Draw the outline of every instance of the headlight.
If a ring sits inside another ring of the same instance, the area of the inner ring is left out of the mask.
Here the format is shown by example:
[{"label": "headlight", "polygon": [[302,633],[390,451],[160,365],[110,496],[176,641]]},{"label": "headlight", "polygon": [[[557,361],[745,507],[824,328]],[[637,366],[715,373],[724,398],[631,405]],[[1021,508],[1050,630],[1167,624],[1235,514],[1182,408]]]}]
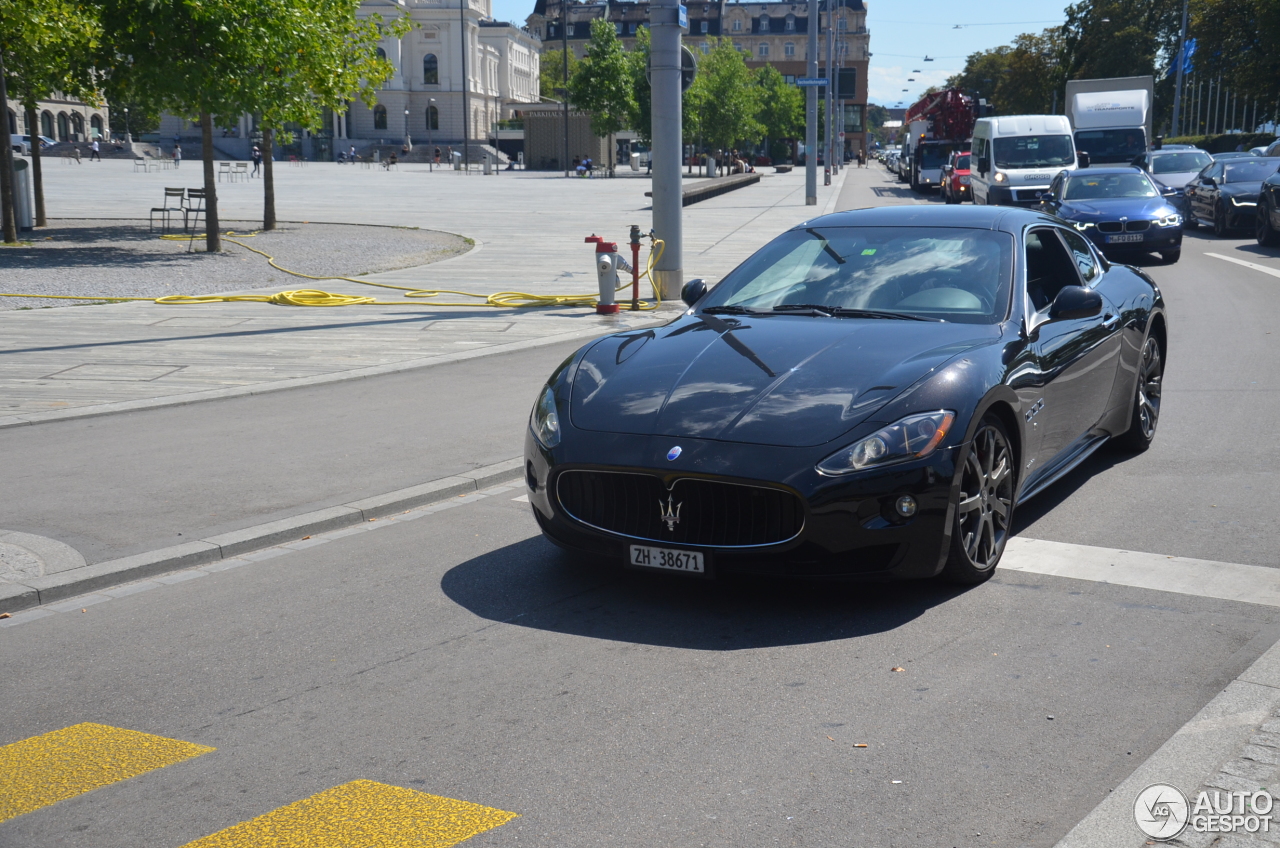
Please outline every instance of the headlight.
[{"label": "headlight", "polygon": [[1079,231],[1085,231],[1096,226],[1095,222],[1072,222],[1073,226]]},{"label": "headlight", "polygon": [[954,412],[944,410],[908,416],[833,454],[816,466],[820,474],[838,476],[866,469],[924,457],[932,453],[946,436],[955,417]]},{"label": "headlight", "polygon": [[557,412],[554,393],[551,387],[547,385],[535,406],[531,415],[530,425],[535,436],[542,445],[549,449],[555,448],[561,441],[561,430]]},{"label": "headlight", "polygon": [[1233,206],[1244,207],[1257,207],[1257,201],[1249,201],[1237,200],[1234,196],[1230,200]]},{"label": "headlight", "polygon": [[1182,223],[1182,217],[1176,213],[1156,220],[1156,224],[1161,227],[1168,227],[1177,226]]},{"label": "headlight", "polygon": [[994,181],[1001,183],[1006,182],[1008,178],[1003,172],[997,172],[994,176]]},{"label": "headlight", "polygon": [[962,185],[970,185],[970,176],[963,175],[958,179]]}]

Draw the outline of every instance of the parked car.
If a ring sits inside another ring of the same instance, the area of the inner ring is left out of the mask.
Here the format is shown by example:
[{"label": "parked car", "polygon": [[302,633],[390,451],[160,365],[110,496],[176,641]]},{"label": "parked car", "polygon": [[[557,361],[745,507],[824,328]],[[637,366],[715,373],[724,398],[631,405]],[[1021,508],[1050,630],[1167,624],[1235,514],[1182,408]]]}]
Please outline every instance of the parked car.
[{"label": "parked car", "polygon": [[1172,149],[1166,145],[1162,150],[1149,152],[1136,158],[1132,164],[1146,171],[1158,185],[1175,189],[1173,202],[1189,227],[1194,228],[1185,194],[1185,187],[1192,180],[1206,167],[1212,164],[1213,159],[1207,152],[1190,146]]},{"label": "parked car", "polygon": [[1016,508],[1113,439],[1132,450],[1145,450],[1157,432],[1167,334],[1164,298],[1152,279],[1132,267],[1106,262],[1081,234],[1061,220],[1027,209],[907,205],[849,211],[811,219],[770,241],[713,287],[691,279],[681,293],[688,310],[663,327],[630,330],[591,341],[557,367],[537,393],[525,438],[526,483],[533,516],[549,541],[608,565],[709,576],[732,571],[807,577],[932,578],[978,584],[992,576],[1010,535]]},{"label": "parked car", "polygon": [[1250,152],[1256,155],[1260,156],[1265,155],[1268,148],[1265,144],[1262,146],[1254,147],[1250,149]]},{"label": "parked car", "polygon": [[1261,246],[1271,247],[1280,246],[1280,170],[1268,176],[1262,183],[1255,215],[1255,236],[1257,243]]},{"label": "parked car", "polygon": [[1268,157],[1275,157],[1280,156],[1280,139],[1279,139],[1266,146],[1261,155]]},{"label": "parked car", "polygon": [[1210,225],[1217,236],[1227,236],[1231,230],[1252,225],[1263,181],[1280,169],[1280,159],[1251,157],[1247,160],[1240,159],[1215,162],[1204,170],[1187,186],[1187,198],[1191,213],[1198,223]]},{"label": "parked car", "polygon": [[1041,200],[1042,209],[1068,222],[1087,237],[1107,256],[1157,252],[1166,263],[1178,262],[1183,236],[1182,217],[1170,201],[1173,189],[1158,188],[1147,174],[1135,167],[1107,167],[1064,172],[1057,176]]},{"label": "parked car", "polygon": [[1230,159],[1251,158],[1255,158],[1259,155],[1249,151],[1231,151],[1226,152],[1211,154],[1214,161],[1220,161]]},{"label": "parked car", "polygon": [[[30,155],[30,145],[31,139],[30,135],[22,134],[11,134],[11,144],[14,151],[23,155]],[[57,144],[56,140],[43,136],[37,136],[41,141],[41,150],[43,151]]]},{"label": "parked car", "polygon": [[944,201],[949,204],[956,204],[972,199],[970,183],[970,153],[967,148],[953,153],[943,168],[943,174],[940,192]]}]

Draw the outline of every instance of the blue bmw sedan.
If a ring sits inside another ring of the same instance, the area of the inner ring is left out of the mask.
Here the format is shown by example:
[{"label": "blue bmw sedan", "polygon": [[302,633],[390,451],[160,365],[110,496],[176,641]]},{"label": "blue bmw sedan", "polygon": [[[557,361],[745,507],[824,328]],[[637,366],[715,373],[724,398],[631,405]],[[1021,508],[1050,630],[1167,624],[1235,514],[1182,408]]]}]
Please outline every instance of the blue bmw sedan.
[{"label": "blue bmw sedan", "polygon": [[1157,252],[1169,264],[1180,259],[1184,219],[1172,202],[1173,189],[1158,187],[1147,174],[1134,166],[1084,169],[1060,173],[1041,197],[1041,209],[1065,220],[1086,236],[1107,255]]}]

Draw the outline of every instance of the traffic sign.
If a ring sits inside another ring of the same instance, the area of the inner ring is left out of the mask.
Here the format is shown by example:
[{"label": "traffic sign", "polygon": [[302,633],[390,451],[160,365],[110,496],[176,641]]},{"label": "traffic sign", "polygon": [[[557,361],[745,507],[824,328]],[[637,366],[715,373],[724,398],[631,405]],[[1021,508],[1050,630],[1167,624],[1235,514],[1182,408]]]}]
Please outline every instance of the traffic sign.
[{"label": "traffic sign", "polygon": [[678,6],[678,25],[683,29],[688,29],[687,7],[682,4]]},{"label": "traffic sign", "polygon": [[805,77],[796,78],[796,85],[804,87],[819,87],[826,86],[828,82],[826,78],[817,77],[813,78]]},{"label": "traffic sign", "polygon": [[[687,46],[681,45],[681,85],[682,91],[688,91],[692,85],[697,73],[697,63],[695,55]],[[651,72],[651,63],[646,69],[646,78],[652,85]]]}]

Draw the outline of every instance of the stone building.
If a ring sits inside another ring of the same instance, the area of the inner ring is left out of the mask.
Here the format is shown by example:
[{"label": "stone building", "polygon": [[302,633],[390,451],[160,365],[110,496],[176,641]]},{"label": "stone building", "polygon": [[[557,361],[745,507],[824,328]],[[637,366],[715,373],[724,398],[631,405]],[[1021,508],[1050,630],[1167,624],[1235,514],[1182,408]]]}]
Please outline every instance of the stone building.
[{"label": "stone building", "polygon": [[11,134],[38,134],[60,141],[91,141],[96,138],[105,139],[109,134],[109,110],[106,105],[93,106],[73,98],[55,97],[47,100],[38,101],[36,112],[36,128],[27,127],[25,111],[21,103],[13,100],[6,101],[8,130]]},{"label": "stone building", "polygon": [[[790,81],[808,74],[808,2],[720,2],[687,4],[689,27],[683,42],[696,54],[709,52],[711,37],[730,37],[736,47],[744,52],[748,67],[774,66]],[[845,149],[852,154],[865,146],[865,118],[867,98],[867,70],[870,56],[865,3],[861,0],[823,0],[819,33],[819,76],[826,76],[827,33],[830,26],[834,39],[832,52],[840,80],[838,96],[844,115]],[[570,2],[562,9],[563,0],[537,0],[534,11],[526,20],[526,30],[542,40],[542,48],[558,50],[565,41],[578,59],[585,55],[592,20],[610,20],[627,50],[634,48],[636,29],[647,24],[649,3],[645,0],[633,2]]]},{"label": "stone building", "polygon": [[[395,67],[395,73],[377,92],[377,103],[371,108],[357,100],[344,111],[327,110],[320,132],[298,132],[297,153],[325,160],[352,143],[360,149],[370,142],[399,145],[408,137],[416,145],[431,142],[437,145],[459,145],[464,137],[463,90],[467,92],[468,125],[472,143],[486,144],[494,125],[539,102],[540,40],[520,27],[491,19],[491,0],[363,0],[359,15],[379,14],[388,19],[405,14],[417,25],[401,38],[389,37],[377,49]],[[253,117],[245,115],[231,128],[215,132],[214,147],[227,156],[246,157],[257,130]],[[165,115],[159,131],[163,143],[177,137],[195,141],[199,136],[198,124]]]}]

